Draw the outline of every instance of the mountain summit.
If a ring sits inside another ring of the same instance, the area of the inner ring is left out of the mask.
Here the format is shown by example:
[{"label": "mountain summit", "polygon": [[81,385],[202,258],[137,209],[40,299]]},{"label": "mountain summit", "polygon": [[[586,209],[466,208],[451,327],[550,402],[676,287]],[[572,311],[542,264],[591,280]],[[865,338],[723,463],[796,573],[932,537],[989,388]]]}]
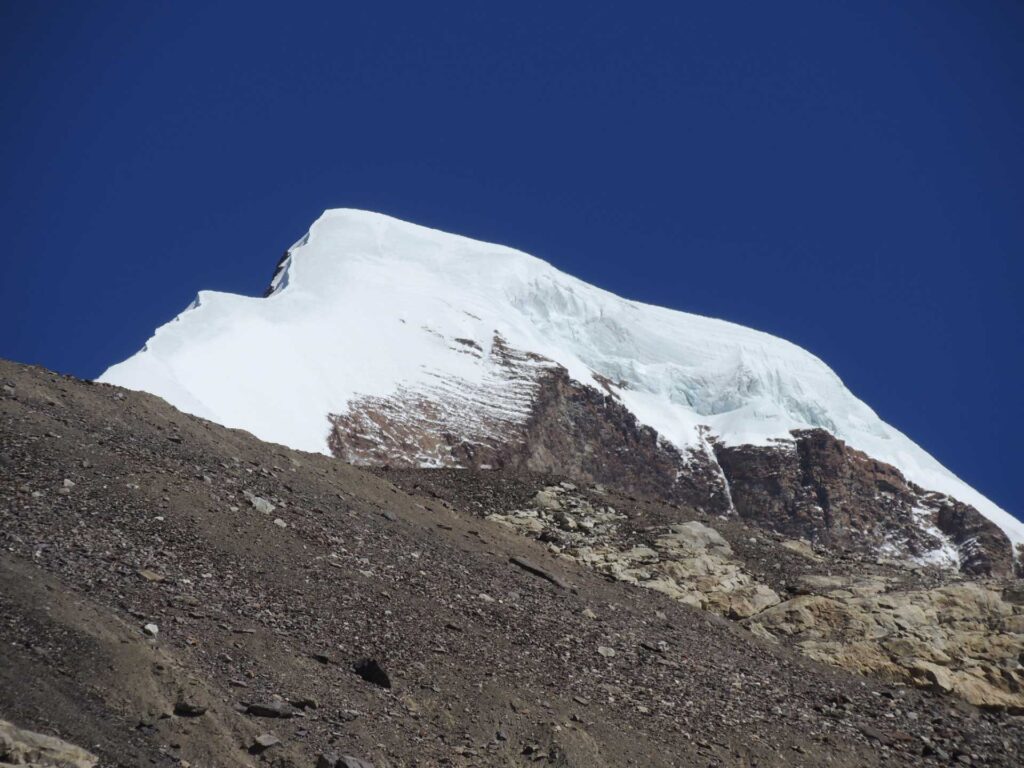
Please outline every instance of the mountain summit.
[{"label": "mountain summit", "polygon": [[344,209],[325,212],[283,258],[263,299],[205,291],[180,315],[158,330],[139,353],[107,370],[99,380],[159,395],[179,409],[293,448],[333,454],[354,463],[396,466],[506,468],[549,471],[689,502],[714,513],[752,518],[788,533],[928,564],[986,572],[1011,569],[1013,546],[1024,541],[1024,525],[969,486],[855,397],[820,359],[787,341],[732,323],[630,301],[585,283],[524,252],[426,228],[374,213]]}]

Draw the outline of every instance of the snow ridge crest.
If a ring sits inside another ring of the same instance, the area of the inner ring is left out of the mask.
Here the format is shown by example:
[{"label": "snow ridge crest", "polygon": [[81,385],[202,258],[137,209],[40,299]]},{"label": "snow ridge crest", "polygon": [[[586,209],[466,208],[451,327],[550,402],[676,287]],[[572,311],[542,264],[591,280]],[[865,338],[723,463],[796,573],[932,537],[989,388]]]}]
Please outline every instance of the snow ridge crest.
[{"label": "snow ridge crest", "polygon": [[705,428],[724,445],[767,445],[797,429],[822,428],[864,453],[898,468],[912,482],[969,503],[1002,528],[1013,542],[1024,542],[1024,525],[957,477],[853,395],[821,359],[785,340],[729,322],[630,301],[588,284],[514,248],[477,241],[365,211],[338,209],[325,211],[279,263],[264,299],[210,291],[155,334],[141,352],[107,370],[99,380],[156,393],[181,409],[298,449],[326,452],[330,417],[346,414],[352,403],[435,387],[439,378],[485,387],[491,373],[481,359],[458,351],[468,342],[488,350],[497,334],[512,348],[540,356],[566,369],[571,379],[600,388],[613,381],[616,398],[639,420],[681,450],[700,446]]}]

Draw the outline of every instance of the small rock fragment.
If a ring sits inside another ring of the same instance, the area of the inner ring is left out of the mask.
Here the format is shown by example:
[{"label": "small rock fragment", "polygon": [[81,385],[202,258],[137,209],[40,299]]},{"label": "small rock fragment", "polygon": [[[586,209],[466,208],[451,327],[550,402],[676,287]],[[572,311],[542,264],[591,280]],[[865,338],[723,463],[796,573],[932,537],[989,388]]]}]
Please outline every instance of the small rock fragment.
[{"label": "small rock fragment", "polygon": [[266,499],[262,497],[251,494],[247,494],[248,499],[253,508],[257,511],[268,515],[272,513],[276,508],[273,504]]},{"label": "small rock fragment", "polygon": [[265,733],[257,736],[254,740],[250,750],[255,753],[258,753],[277,745],[281,743],[280,739],[269,733]]},{"label": "small rock fragment", "polygon": [[183,717],[197,717],[206,714],[208,707],[183,700],[179,700],[174,707],[173,712],[176,716]]},{"label": "small rock fragment", "polygon": [[269,702],[251,702],[246,704],[246,713],[255,717],[278,718],[290,718],[294,716],[294,710],[288,703],[282,700],[273,700]]},{"label": "small rock fragment", "polygon": [[559,577],[524,558],[514,556],[510,558],[510,562],[526,571],[546,580],[558,587],[562,589],[570,589],[569,585]]},{"label": "small rock fragment", "polygon": [[387,673],[376,660],[367,658],[356,661],[353,665],[353,671],[366,681],[384,688],[390,689],[392,685],[389,675]]}]

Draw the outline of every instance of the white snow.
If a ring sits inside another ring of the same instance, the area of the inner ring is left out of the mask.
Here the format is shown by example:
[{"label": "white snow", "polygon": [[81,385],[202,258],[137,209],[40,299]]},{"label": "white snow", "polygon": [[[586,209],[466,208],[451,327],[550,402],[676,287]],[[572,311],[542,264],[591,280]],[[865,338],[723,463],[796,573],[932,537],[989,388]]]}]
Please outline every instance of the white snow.
[{"label": "white snow", "polygon": [[925,553],[913,559],[921,565],[932,565],[957,570],[960,566],[960,553],[955,543],[932,522],[932,511],[916,507],[910,511],[921,528],[939,542],[939,546],[935,549]]},{"label": "white snow", "polygon": [[593,384],[592,371],[625,385],[617,394],[637,418],[680,447],[700,447],[699,425],[707,425],[725,444],[765,444],[795,428],[822,427],[854,447],[895,466],[914,482],[972,505],[1002,528],[1013,542],[1024,542],[1024,524],[971,488],[851,394],[836,375],[818,358],[787,341],[732,323],[630,301],[580,281],[521,251],[433,230],[374,213],[343,209],[326,211],[294,247],[273,278],[273,292],[267,299],[204,291],[180,316],[158,329],[140,353],[107,370],[99,380],[157,394],[180,409],[297,449],[326,452],[327,414],[344,412],[349,401],[361,396],[387,396],[450,379],[484,385],[489,371],[484,357],[458,352],[452,339],[471,339],[487,350],[496,331],[514,348],[539,353],[565,366],[574,379]]}]

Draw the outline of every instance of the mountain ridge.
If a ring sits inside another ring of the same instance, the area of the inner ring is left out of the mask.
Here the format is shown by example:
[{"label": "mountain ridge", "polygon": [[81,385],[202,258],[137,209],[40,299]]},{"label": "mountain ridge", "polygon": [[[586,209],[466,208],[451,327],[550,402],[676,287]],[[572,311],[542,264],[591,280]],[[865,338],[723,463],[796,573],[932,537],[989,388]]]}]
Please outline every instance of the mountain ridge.
[{"label": "mountain ridge", "polygon": [[159,329],[141,353],[105,372],[99,380],[154,392],[185,410],[231,426],[247,428],[259,437],[308,450],[328,451],[329,419],[348,413],[360,398],[389,398],[404,389],[412,402],[438,404],[436,382],[444,381],[450,405],[477,388],[501,363],[489,350],[496,333],[510,349],[544,358],[565,369],[572,380],[610,393],[639,420],[681,451],[708,449],[708,435],[726,445],[768,445],[796,429],[821,428],[872,457],[892,465],[920,487],[942,492],[974,507],[999,526],[1014,544],[1024,541],[1024,525],[966,484],[850,393],[823,361],[792,343],[736,324],[626,300],[565,274],[540,259],[508,247],[488,244],[367,212],[342,209],[325,212],[280,261],[265,300],[204,291],[177,319]]}]

